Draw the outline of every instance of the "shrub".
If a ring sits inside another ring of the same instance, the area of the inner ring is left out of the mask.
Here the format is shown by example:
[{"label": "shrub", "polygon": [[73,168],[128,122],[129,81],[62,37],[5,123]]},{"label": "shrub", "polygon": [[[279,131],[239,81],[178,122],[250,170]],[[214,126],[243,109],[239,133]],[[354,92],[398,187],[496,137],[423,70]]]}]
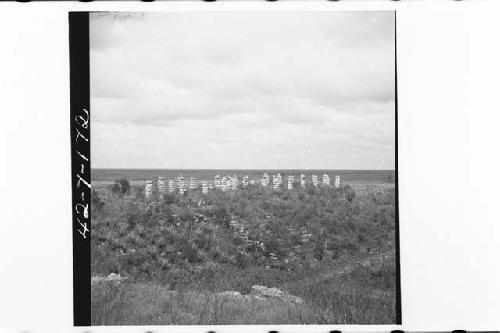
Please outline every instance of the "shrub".
[{"label": "shrub", "polygon": [[125,178],[120,178],[122,179],[115,180],[114,183],[111,188],[112,193],[113,193],[119,196],[122,196],[129,193],[130,191],[130,185],[129,181]]},{"label": "shrub", "polygon": [[244,252],[238,252],[235,257],[235,264],[237,267],[241,267],[243,268],[248,267],[248,266],[251,262],[251,258]]},{"label": "shrub", "polygon": [[214,216],[215,222],[217,224],[227,227],[229,227],[231,219],[231,215],[229,209],[224,205],[220,205],[215,208],[213,216]]},{"label": "shrub", "polygon": [[180,220],[185,221],[192,221],[194,218],[194,211],[192,208],[188,207],[182,207],[179,212],[179,216]]},{"label": "shrub", "polygon": [[347,185],[343,188],[343,189],[345,193],[345,197],[347,201],[352,202],[356,195],[354,190],[351,186]]},{"label": "shrub", "polygon": [[248,199],[244,198],[240,198],[238,201],[237,205],[237,209],[236,212],[239,216],[244,217],[248,215],[247,212],[247,208],[249,207],[250,203]]},{"label": "shrub", "polygon": [[104,206],[105,205],[104,201],[100,198],[98,193],[96,190],[92,189],[91,192],[91,204],[92,210],[100,211]]},{"label": "shrub", "polygon": [[139,210],[137,206],[131,205],[127,205],[124,210],[123,214],[129,226],[129,228],[132,228],[146,220],[146,215],[144,211]]},{"label": "shrub", "polygon": [[145,192],[144,187],[140,186],[136,186],[135,189],[135,198],[139,200],[144,200],[145,198]]},{"label": "shrub", "polygon": [[164,201],[165,203],[171,205],[169,204],[174,204],[178,202],[179,200],[178,196],[172,193],[168,193],[164,195]]},{"label": "shrub", "polygon": [[194,244],[190,241],[185,241],[181,246],[181,251],[183,256],[187,259],[189,263],[197,263],[202,261],[202,258],[199,251]]}]

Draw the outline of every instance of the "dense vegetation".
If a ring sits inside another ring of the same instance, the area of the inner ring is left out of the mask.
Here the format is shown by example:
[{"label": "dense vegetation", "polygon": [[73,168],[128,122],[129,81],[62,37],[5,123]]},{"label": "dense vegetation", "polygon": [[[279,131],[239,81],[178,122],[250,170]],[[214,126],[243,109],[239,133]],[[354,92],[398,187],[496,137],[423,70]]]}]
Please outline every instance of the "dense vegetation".
[{"label": "dense vegetation", "polygon": [[[393,188],[355,192],[351,187],[308,187],[277,191],[258,185],[227,192],[213,191],[203,196],[200,190],[190,191],[186,195],[168,194],[162,197],[154,192],[155,200],[145,200],[141,187],[131,187],[132,197],[116,185],[110,189],[102,188],[92,192],[92,275],[116,273],[128,278],[122,285],[92,286],[92,312],[94,324],[156,324],[303,323],[393,323],[395,319],[395,273],[394,250],[395,201]],[[229,303],[216,297],[217,292],[232,290],[246,294],[256,284],[282,289],[305,300],[299,305],[266,303],[257,306],[235,301]]]}]

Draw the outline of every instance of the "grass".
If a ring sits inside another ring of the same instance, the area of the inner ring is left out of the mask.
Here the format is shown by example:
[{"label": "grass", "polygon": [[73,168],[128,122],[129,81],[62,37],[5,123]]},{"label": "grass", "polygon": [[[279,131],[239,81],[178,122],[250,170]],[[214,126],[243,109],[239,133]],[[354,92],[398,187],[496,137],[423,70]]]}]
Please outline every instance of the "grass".
[{"label": "grass", "polygon": [[395,295],[392,291],[375,297],[362,287],[354,287],[348,282],[339,282],[324,281],[304,288],[305,302],[298,304],[271,300],[243,299],[235,299],[226,297],[204,290],[193,289],[189,290],[181,289],[174,292],[159,284],[151,283],[124,283],[119,286],[93,286],[92,320],[93,325],[167,325],[173,324],[182,325],[195,325],[266,324],[359,324],[390,323],[394,322],[395,304]]},{"label": "grass", "polygon": [[[259,186],[250,187],[230,192],[212,191],[204,197],[198,189],[185,196],[168,195],[154,205],[144,199],[140,188],[132,187],[133,196],[114,196],[106,187],[92,192],[92,275],[117,273],[127,277],[126,283],[92,285],[92,325],[214,324],[394,324],[396,314],[394,240],[394,190],[389,187],[383,192],[377,190],[355,191],[351,187],[333,188],[299,188],[289,191],[277,191]],[[268,300],[221,297],[218,292],[233,290],[247,295],[253,285],[275,287],[305,300],[299,304]]]}]

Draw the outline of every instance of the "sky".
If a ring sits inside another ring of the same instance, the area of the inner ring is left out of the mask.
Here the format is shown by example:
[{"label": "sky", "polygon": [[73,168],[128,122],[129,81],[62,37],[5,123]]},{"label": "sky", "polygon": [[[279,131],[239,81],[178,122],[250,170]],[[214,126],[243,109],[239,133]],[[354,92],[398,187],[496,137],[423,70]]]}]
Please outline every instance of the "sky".
[{"label": "sky", "polygon": [[395,169],[395,77],[394,12],[332,12],[186,12],[164,13],[92,13],[90,18],[91,126],[91,162],[93,168],[250,169]]}]

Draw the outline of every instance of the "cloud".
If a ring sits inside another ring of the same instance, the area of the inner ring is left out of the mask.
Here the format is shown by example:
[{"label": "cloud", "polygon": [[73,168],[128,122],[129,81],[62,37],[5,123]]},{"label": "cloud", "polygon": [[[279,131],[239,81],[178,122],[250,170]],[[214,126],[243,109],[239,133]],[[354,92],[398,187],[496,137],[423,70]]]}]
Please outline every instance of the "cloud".
[{"label": "cloud", "polygon": [[[390,12],[184,12],[129,14],[105,13],[91,14],[90,34],[91,82],[91,103],[93,138],[93,163],[99,167],[253,168],[299,168],[303,167],[373,169],[394,168],[394,14]],[[335,154],[335,159],[324,154]]]}]

